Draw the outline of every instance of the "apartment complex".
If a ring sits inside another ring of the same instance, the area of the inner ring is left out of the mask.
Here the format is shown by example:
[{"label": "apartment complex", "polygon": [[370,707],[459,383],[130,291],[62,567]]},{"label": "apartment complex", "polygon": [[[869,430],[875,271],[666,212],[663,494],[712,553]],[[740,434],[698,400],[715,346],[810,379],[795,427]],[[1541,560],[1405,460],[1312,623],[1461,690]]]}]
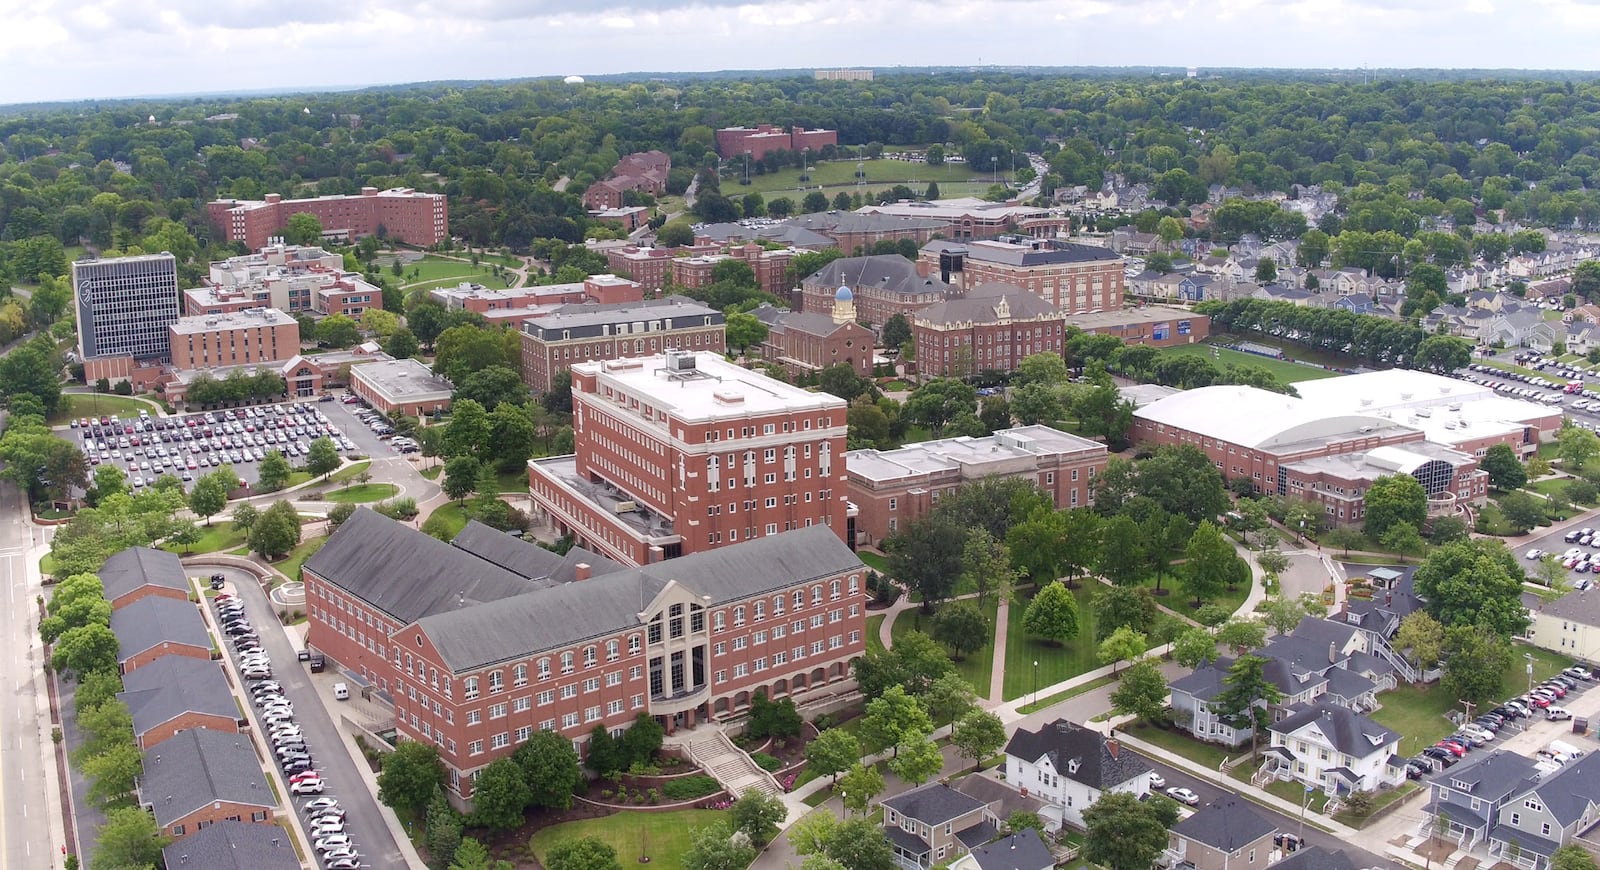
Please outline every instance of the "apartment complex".
[{"label": "apartment complex", "polygon": [[178,369],[198,369],[287,360],[300,353],[299,323],[287,314],[273,308],[253,308],[225,314],[182,317],[169,327],[172,365]]},{"label": "apartment complex", "polygon": [[625,564],[644,565],[811,526],[825,526],[841,540],[851,540],[842,460],[846,438],[846,402],[831,395],[805,391],[725,361],[720,354],[676,350],[646,357],[585,362],[572,365],[575,454],[529,462],[530,490],[534,506],[583,546]]},{"label": "apartment complex", "polygon": [[1026,356],[1043,352],[1062,354],[1065,317],[1046,300],[1012,284],[986,283],[915,312],[911,318],[919,374],[924,377],[969,377],[983,371],[1011,372]]},{"label": "apartment complex", "polygon": [[1091,501],[1093,481],[1105,468],[1109,457],[1106,445],[1040,425],[1015,427],[977,438],[966,436],[915,443],[888,452],[871,449],[850,450],[845,456],[846,493],[859,512],[855,525],[859,543],[876,544],[934,509],[942,496],[950,495],[968,482],[996,477],[1014,477],[1030,480],[1061,509],[1088,505]]},{"label": "apartment complex", "polygon": [[438,745],[453,797],[469,799],[475,774],[542,730],[556,731],[585,752],[588,734],[599,725],[619,734],[642,713],[656,718],[669,732],[738,714],[759,690],[775,698],[806,693],[848,677],[850,659],[864,652],[864,566],[829,529],[804,528],[658,564],[631,569],[578,547],[561,556],[473,522],[449,544],[361,508],[303,566],[309,623],[307,643],[394,700],[395,727],[401,737]]},{"label": "apartment complex", "polygon": [[1122,257],[1109,249],[1048,239],[1006,238],[962,243],[935,240],[922,248],[917,263],[918,274],[936,276],[958,288],[971,288],[989,282],[1009,283],[1032,292],[1067,314],[1120,310],[1122,303],[1125,277]]},{"label": "apartment complex", "polygon": [[184,290],[184,313],[189,316],[220,315],[256,308],[271,308],[290,313],[342,314],[357,317],[368,308],[382,308],[382,290],[366,281],[360,273],[345,271],[342,256],[317,247],[287,245],[275,240],[252,253],[212,263],[205,285]]},{"label": "apartment complex", "polygon": [[169,253],[73,262],[71,272],[78,328],[78,351],[90,382],[102,377],[114,380],[127,380],[136,363],[151,361],[166,362],[170,357],[166,328],[178,319],[179,312],[175,257]]},{"label": "apartment complex", "polygon": [[723,313],[684,296],[671,296],[656,300],[637,300],[606,304],[563,305],[551,313],[526,319],[521,326],[523,380],[533,389],[542,393],[552,389],[552,380],[558,372],[567,371],[574,363],[655,355],[674,349],[721,352],[725,345],[725,319]]},{"label": "apartment complex", "polygon": [[759,160],[770,151],[809,151],[813,154],[819,154],[823,147],[836,147],[838,143],[837,130],[807,130],[796,125],[790,133],[780,127],[768,124],[761,124],[754,128],[740,127],[723,128],[715,131],[716,152],[725,159],[747,154],[753,159]]},{"label": "apartment complex", "polygon": [[586,208],[592,210],[621,209],[625,204],[626,193],[631,191],[657,195],[665,192],[667,177],[671,167],[670,157],[662,151],[655,150],[629,154],[619,159],[612,169],[609,178],[594,183],[584,192],[583,199]]},{"label": "apartment complex", "polygon": [[643,247],[628,245],[608,249],[606,253],[609,269],[614,274],[631,279],[649,291],[660,290],[672,277],[673,260],[679,257],[713,255],[721,252],[721,245],[707,244],[687,247]]},{"label": "apartment complex", "polygon": [[434,245],[448,237],[447,196],[398,187],[380,191],[374,187],[364,187],[358,196],[340,195],[298,199],[283,199],[280,194],[267,194],[263,200],[220,199],[207,204],[207,214],[228,241],[241,241],[254,250],[263,247],[286,226],[289,216],[303,213],[312,214],[321,221],[324,239],[346,243],[363,236],[377,235],[406,244],[425,247]]},{"label": "apartment complex", "polygon": [[840,288],[849,290],[857,319],[866,324],[880,326],[897,313],[903,315],[909,320],[917,311],[945,300],[952,287],[937,277],[920,274],[915,265],[899,255],[872,255],[837,259],[802,280],[798,300],[800,311],[831,316]]}]

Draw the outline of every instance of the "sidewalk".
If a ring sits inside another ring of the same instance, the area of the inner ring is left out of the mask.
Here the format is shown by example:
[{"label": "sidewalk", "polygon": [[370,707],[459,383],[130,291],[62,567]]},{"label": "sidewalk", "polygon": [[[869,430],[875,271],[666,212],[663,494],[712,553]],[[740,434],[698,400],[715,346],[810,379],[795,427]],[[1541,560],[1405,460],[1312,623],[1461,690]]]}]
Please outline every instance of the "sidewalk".
[{"label": "sidewalk", "polygon": [[[88,857],[80,850],[81,835],[72,803],[70,780],[65,741],[58,745],[53,739],[54,728],[65,727],[65,711],[56,688],[56,675],[42,672],[44,650],[38,632],[40,610],[30,602],[24,609],[28,614],[27,625],[30,635],[30,661],[36,652],[41,660],[29,664],[40,666],[39,677],[46,685],[46,696],[36,719],[41,735],[39,746],[44,759],[43,770],[55,773],[45,777],[45,789],[50,811],[45,816],[51,842],[65,844],[69,853],[80,857],[80,861],[86,862]],[[30,522],[30,545],[23,553],[29,592],[42,588],[42,576],[39,570],[40,560],[48,554],[55,527],[40,527]]]}]

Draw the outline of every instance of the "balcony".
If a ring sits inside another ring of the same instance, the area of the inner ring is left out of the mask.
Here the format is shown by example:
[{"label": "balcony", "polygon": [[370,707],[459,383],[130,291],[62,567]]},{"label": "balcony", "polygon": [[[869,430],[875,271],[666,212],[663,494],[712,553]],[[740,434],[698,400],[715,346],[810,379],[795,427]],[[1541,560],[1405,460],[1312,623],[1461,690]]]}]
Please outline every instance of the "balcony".
[{"label": "balcony", "polygon": [[652,715],[670,715],[690,710],[709,700],[711,686],[707,683],[701,686],[692,688],[673,694],[652,694],[649,698],[649,710]]}]

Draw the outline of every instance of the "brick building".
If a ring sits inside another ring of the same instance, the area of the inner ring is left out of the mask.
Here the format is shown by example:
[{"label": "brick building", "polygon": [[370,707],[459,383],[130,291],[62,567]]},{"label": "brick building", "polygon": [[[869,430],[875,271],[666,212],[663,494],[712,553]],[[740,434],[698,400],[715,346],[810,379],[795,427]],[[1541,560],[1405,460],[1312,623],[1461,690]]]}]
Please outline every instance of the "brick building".
[{"label": "brick building", "polygon": [[684,296],[670,296],[658,300],[560,306],[555,312],[528,319],[521,324],[523,379],[536,392],[550,391],[554,375],[579,362],[657,355],[668,349],[721,352],[725,345],[725,319],[723,313]]},{"label": "brick building", "polygon": [[149,750],[183,732],[205,728],[217,733],[237,733],[242,715],[220,663],[182,655],[165,655],[123,674],[124,690],[116,696],[125,703],[130,713],[137,745],[142,749]]},{"label": "brick building", "polygon": [[801,311],[831,316],[839,288],[849,288],[859,322],[879,327],[895,314],[902,314],[909,320],[917,310],[945,301],[952,287],[938,278],[920,275],[915,265],[899,255],[872,255],[837,259],[802,280],[798,302]]},{"label": "brick building", "polygon": [[618,207],[593,208],[589,210],[590,217],[603,222],[615,223],[625,232],[631,232],[648,223],[651,216],[651,208],[643,206],[622,206]]},{"label": "brick building", "polygon": [[257,308],[217,315],[203,315],[181,318],[169,327],[172,366],[178,369],[210,368],[262,362],[275,362],[289,359],[300,352],[300,326],[295,319],[277,309]]},{"label": "brick building", "polygon": [[776,698],[808,694],[849,677],[849,660],[864,651],[864,566],[830,529],[804,528],[658,564],[631,569],[577,547],[563,557],[473,522],[451,543],[442,542],[362,508],[303,566],[309,621],[307,643],[394,700],[395,727],[402,738],[438,745],[453,797],[468,800],[477,771],[512,752],[537,730],[556,731],[585,752],[588,734],[598,725],[619,734],[641,714],[653,716],[670,732],[745,711],[757,690]]},{"label": "brick building", "polygon": [[924,377],[968,377],[983,371],[1012,372],[1020,361],[1033,353],[1062,353],[1065,318],[1054,306],[1032,293],[1009,284],[993,283],[975,286],[971,291],[917,311],[911,318],[919,374]]},{"label": "brick building", "polygon": [[256,252],[210,263],[208,276],[201,287],[184,290],[184,314],[188,316],[225,314],[252,308],[273,308],[291,313],[312,311],[316,288],[340,279],[344,274],[343,256],[318,247],[296,246],[275,242],[262,247]]},{"label": "brick building", "polygon": [[[872,374],[876,334],[855,321],[853,302],[847,298],[836,302],[833,313],[829,315],[782,311],[764,303],[751,313],[768,326],[769,332],[760,349],[763,359],[783,365],[789,377],[811,374],[838,363],[848,364],[860,376],[867,377]],[[840,293],[849,294],[848,290],[841,288]]]},{"label": "brick building", "polygon": [[1088,334],[1114,335],[1128,345],[1145,345],[1163,347],[1197,343],[1209,336],[1210,317],[1182,308],[1154,305],[1135,308],[1076,314],[1066,316],[1066,323]]},{"label": "brick building", "polygon": [[1091,504],[1093,481],[1109,461],[1106,445],[1041,425],[1014,427],[978,439],[966,436],[916,443],[889,452],[872,449],[853,450],[846,454],[847,493],[860,512],[856,524],[859,543],[874,545],[935,508],[942,495],[948,496],[970,481],[1001,477],[1029,479],[1061,509]]},{"label": "brick building", "polygon": [[929,242],[936,235],[950,235],[954,223],[950,218],[840,211],[829,211],[795,216],[786,220],[783,225],[804,229],[831,239],[834,246],[847,254],[861,255],[878,242],[908,239],[920,245]]},{"label": "brick building", "polygon": [[989,281],[1013,284],[1041,297],[1066,314],[1119,310],[1122,306],[1125,274],[1122,257],[1106,248],[1047,239],[1010,238],[962,243],[935,240],[922,248],[917,263],[918,274],[940,277],[958,288],[970,288]]},{"label": "brick building", "polygon": [[177,555],[166,551],[143,547],[130,547],[109,557],[97,573],[102,583],[104,596],[116,610],[148,596],[162,596],[188,602],[192,587]]},{"label": "brick building", "polygon": [[203,828],[226,821],[272,824],[278,801],[263,774],[261,766],[248,736],[201,729],[189,730],[162,745],[157,751],[147,751],[143,761],[143,773],[138,782],[140,804],[152,810],[163,835],[179,840]]},{"label": "brick building", "polygon": [[958,240],[988,239],[1014,232],[1024,221],[1049,216],[1051,211],[1044,208],[996,202],[971,197],[923,201],[902,201],[864,206],[857,213],[946,221],[949,228],[942,233],[947,238]]},{"label": "brick building", "polygon": [[718,254],[722,251],[722,245],[708,244],[676,248],[662,247],[641,247],[630,245],[611,248],[606,251],[608,267],[613,274],[636,281],[649,291],[662,289],[672,277],[672,263],[675,258]]},{"label": "brick building", "polygon": [[212,656],[212,641],[197,607],[192,603],[162,596],[150,596],[129,604],[113,612],[110,623],[111,631],[117,636],[119,649],[118,660],[121,671],[125,673],[151,663],[164,656],[185,656],[209,662]]},{"label": "brick building", "polygon": [[630,191],[659,195],[665,192],[668,173],[672,167],[669,155],[657,150],[624,155],[614,166],[606,179],[596,182],[585,191],[583,198],[586,208],[593,210],[619,209],[625,205],[625,194]]},{"label": "brick building", "polygon": [[573,365],[575,454],[529,463],[532,503],[565,534],[573,534],[581,545],[626,564],[647,564],[814,525],[827,526],[840,539],[849,540],[848,505],[842,483],[846,402],[833,396],[801,390],[725,361],[718,353],[673,352],[634,359],[587,362]]},{"label": "brick building", "polygon": [[780,127],[768,124],[761,124],[754,128],[739,127],[723,128],[715,131],[716,152],[725,159],[748,153],[752,159],[760,160],[769,151],[809,151],[814,155],[819,155],[824,147],[838,147],[837,130],[808,130],[796,125],[791,132],[786,132]]},{"label": "brick building", "polygon": [[220,199],[207,204],[208,216],[221,232],[225,240],[244,242],[249,248],[258,249],[268,244],[270,238],[280,235],[291,215],[303,213],[315,215],[321,222],[325,239],[346,244],[363,236],[384,235],[391,240],[410,245],[428,247],[448,238],[447,196],[398,187],[380,191],[374,187],[364,187],[358,196],[339,195],[299,199],[283,199],[280,194],[267,194],[263,200]]},{"label": "brick building", "polygon": [[414,358],[364,364],[351,369],[350,390],[375,409],[386,414],[396,413],[414,416],[422,416],[449,409],[455,388],[449,381],[435,374],[424,364]]}]

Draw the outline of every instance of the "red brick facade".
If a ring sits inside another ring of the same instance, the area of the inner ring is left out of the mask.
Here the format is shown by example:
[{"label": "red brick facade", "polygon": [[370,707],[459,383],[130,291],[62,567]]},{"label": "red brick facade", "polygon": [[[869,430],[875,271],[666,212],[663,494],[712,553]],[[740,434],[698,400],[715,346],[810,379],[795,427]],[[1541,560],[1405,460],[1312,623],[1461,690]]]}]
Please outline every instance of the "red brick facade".
[{"label": "red brick facade", "polygon": [[151,749],[181,732],[203,727],[215,732],[238,733],[239,725],[237,719],[211,714],[188,712],[180,715],[148,730],[143,735],[137,735],[139,748],[143,750]]},{"label": "red brick facade", "polygon": [[210,661],[213,655],[209,646],[204,647],[169,641],[148,649],[137,652],[120,662],[121,673],[126,673],[153,662],[167,655],[176,655]]},{"label": "red brick facade", "polygon": [[752,159],[760,160],[769,151],[809,151],[814,155],[819,154],[824,146],[838,146],[837,130],[808,130],[796,125],[791,132],[786,132],[780,127],[769,124],[761,124],[754,128],[737,127],[718,129],[715,134],[717,153],[726,159],[748,153]]},{"label": "red brick facade", "polygon": [[188,593],[182,590],[152,584],[148,584],[135,589],[111,600],[112,607],[115,610],[152,595],[161,596],[183,601],[189,601]]},{"label": "red brick facade", "polygon": [[[725,325],[722,313],[696,304],[682,306],[641,307],[617,312],[613,323],[605,324],[602,331],[592,327],[563,328],[564,317],[557,315],[531,318],[521,326],[523,380],[536,392],[550,391],[555,373],[569,370],[574,363],[657,355],[669,349],[722,352],[725,348]],[[636,322],[648,327],[642,332],[623,332]],[[677,326],[679,320],[687,321],[687,325]],[[666,328],[648,328],[652,324]],[[691,311],[700,317],[687,316]]]},{"label": "red brick facade", "polygon": [[169,327],[173,367],[177,369],[195,369],[287,360],[300,352],[300,335],[298,322],[270,308],[269,313],[254,317],[242,312],[221,318],[186,318]]},{"label": "red brick facade", "polygon": [[366,186],[359,196],[335,196],[285,200],[278,194],[268,194],[263,201],[218,200],[207,204],[208,215],[227,241],[241,241],[254,250],[265,246],[270,238],[280,233],[291,215],[305,213],[319,217],[325,235],[342,235],[348,239],[377,234],[381,226],[389,238],[410,245],[429,247],[449,237],[446,195],[423,193],[407,188],[384,190]]}]

